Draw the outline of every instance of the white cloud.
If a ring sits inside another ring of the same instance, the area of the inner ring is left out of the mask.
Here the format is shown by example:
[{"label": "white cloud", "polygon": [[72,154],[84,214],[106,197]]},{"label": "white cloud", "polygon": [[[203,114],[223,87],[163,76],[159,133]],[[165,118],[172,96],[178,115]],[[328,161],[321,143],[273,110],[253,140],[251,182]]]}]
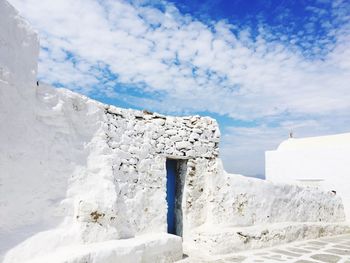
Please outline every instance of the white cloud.
[{"label": "white cloud", "polygon": [[[132,103],[164,112],[183,112],[208,111],[229,116],[237,119],[266,121],[266,125],[253,128],[253,132],[260,132],[259,136],[250,133],[251,130],[230,130],[231,143],[226,139],[225,149],[241,152],[228,145],[233,145],[244,152],[243,145],[248,145],[254,153],[254,145],[260,145],[261,150],[276,144],[281,138],[280,133],[269,127],[268,123],[287,112],[294,118],[304,115],[316,120],[321,119],[339,118],[350,109],[350,48],[349,23],[345,23],[342,1],[335,1],[332,11],[335,20],[342,24],[335,30],[331,31],[316,45],[311,46],[308,41],[313,36],[303,33],[291,37],[290,41],[282,35],[274,35],[266,25],[261,25],[260,33],[255,39],[251,35],[249,29],[219,21],[207,25],[187,15],[182,15],[171,3],[164,4],[165,12],[150,6],[133,5],[125,1],[63,0],[10,0],[39,31],[42,47],[39,70],[41,78],[50,83],[58,83],[87,94],[99,92],[111,97],[119,93],[113,82],[104,80],[106,67],[112,73],[117,75],[119,83],[134,85],[145,92],[162,93],[161,99],[147,99],[126,95],[125,98]],[[311,50],[300,50],[296,43],[301,40]],[[326,55],[310,57],[317,49],[322,55],[324,50],[330,50]],[[310,7],[316,18],[322,14],[322,10]],[[99,90],[93,89],[103,79],[106,86],[99,86]],[[332,36],[337,41],[333,42],[326,38]],[[265,142],[258,143],[255,138],[259,138]],[[330,25],[324,22],[324,27],[329,29]],[[277,126],[284,127],[280,120]],[[309,30],[315,27],[311,22]],[[230,155],[226,150],[225,159]],[[66,59],[70,54],[74,59]]]}]

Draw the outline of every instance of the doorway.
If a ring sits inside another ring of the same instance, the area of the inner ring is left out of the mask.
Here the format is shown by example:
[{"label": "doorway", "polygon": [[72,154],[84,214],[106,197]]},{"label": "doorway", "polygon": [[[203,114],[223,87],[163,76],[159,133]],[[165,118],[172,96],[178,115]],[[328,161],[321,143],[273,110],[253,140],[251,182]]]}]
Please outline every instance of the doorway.
[{"label": "doorway", "polygon": [[167,216],[167,232],[175,235],[182,236],[183,219],[182,210],[182,199],[183,195],[184,181],[186,170],[186,160],[166,159],[167,183],[167,196],[166,198],[168,207]]}]

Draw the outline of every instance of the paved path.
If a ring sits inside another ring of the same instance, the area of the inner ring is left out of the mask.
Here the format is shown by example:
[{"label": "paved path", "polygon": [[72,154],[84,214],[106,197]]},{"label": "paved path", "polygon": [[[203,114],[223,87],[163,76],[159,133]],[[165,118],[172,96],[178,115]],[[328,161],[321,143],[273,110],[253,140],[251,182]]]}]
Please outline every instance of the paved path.
[{"label": "paved path", "polygon": [[265,249],[242,252],[215,259],[209,260],[198,259],[194,260],[189,258],[183,262],[202,262],[223,263],[240,262],[244,263],[261,262],[269,262],[273,263],[277,262],[310,263],[350,263],[350,236],[349,234],[343,235],[304,241],[291,243],[279,246],[272,247]]}]

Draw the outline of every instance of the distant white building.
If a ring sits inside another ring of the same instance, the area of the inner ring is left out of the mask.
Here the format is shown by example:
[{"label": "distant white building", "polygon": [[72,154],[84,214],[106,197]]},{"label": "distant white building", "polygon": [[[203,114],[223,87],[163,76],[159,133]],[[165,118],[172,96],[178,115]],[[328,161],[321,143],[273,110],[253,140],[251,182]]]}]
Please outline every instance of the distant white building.
[{"label": "distant white building", "polygon": [[344,206],[348,222],[350,219],[350,133],[344,133],[335,135],[305,138],[298,139],[290,138],[282,142],[275,151],[267,151],[265,155],[266,168],[266,179],[274,182],[291,183],[312,187],[317,187],[329,191],[333,191],[343,199]]}]

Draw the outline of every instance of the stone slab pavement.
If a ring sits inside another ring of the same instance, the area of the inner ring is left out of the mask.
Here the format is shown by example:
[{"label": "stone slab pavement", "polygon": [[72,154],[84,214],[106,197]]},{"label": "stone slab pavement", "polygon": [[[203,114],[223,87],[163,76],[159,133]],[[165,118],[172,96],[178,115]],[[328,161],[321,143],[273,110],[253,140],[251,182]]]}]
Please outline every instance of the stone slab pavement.
[{"label": "stone slab pavement", "polygon": [[182,260],[181,263],[223,263],[240,262],[244,263],[263,262],[269,262],[273,263],[278,262],[303,263],[350,263],[350,234],[327,237],[317,239],[295,242],[263,249],[240,252],[211,259],[189,258]]}]

